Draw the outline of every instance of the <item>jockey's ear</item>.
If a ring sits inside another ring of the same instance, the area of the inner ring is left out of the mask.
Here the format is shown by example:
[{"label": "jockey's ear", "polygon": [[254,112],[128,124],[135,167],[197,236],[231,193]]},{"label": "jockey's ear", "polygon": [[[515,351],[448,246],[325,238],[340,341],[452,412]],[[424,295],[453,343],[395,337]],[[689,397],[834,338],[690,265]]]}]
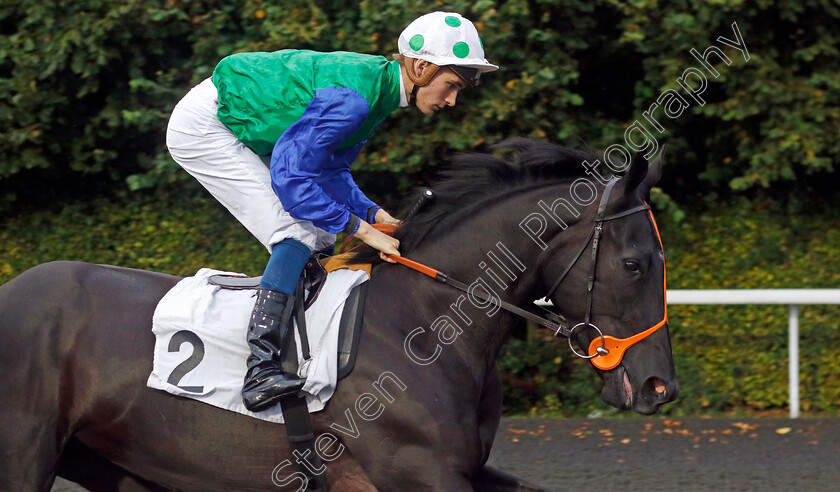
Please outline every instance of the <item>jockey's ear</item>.
[{"label": "jockey's ear", "polygon": [[409,78],[416,86],[422,86],[426,85],[438,70],[439,66],[426,60],[407,58],[406,71]]},{"label": "jockey's ear", "polygon": [[414,59],[414,68],[415,72],[418,76],[422,77],[423,73],[427,70],[430,64],[428,61],[420,59]]}]

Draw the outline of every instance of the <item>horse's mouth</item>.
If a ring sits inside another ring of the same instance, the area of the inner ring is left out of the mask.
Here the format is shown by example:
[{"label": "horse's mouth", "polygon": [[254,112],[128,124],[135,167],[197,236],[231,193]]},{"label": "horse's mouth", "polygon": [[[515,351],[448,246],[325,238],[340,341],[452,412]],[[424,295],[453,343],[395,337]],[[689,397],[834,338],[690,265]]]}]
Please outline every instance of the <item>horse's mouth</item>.
[{"label": "horse's mouth", "polygon": [[623,378],[623,387],[626,395],[626,399],[623,405],[624,409],[628,409],[632,408],[633,398],[633,389],[628,376],[627,371],[622,368]]},{"label": "horse's mouth", "polygon": [[669,401],[673,400],[676,395],[669,394],[666,382],[658,377],[650,377],[641,384],[637,382],[635,387],[627,371],[623,366],[619,366],[620,376],[620,383],[615,389],[616,402],[615,406],[623,410],[634,410],[643,414],[649,414],[654,413],[659,406]]}]

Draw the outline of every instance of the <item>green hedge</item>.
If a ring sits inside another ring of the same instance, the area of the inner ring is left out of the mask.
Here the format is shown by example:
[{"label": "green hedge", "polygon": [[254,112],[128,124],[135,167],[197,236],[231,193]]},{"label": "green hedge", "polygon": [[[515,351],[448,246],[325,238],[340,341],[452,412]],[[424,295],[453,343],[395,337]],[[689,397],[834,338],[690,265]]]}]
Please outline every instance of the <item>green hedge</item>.
[{"label": "green hedge", "polygon": [[[481,88],[459,95],[459,106],[449,114],[423,117],[413,110],[398,111],[374,136],[355,166],[362,189],[386,195],[422,182],[444,150],[468,149],[520,134],[603,149],[624,141],[625,130],[637,120],[653,131],[642,115],[668,88],[678,91],[690,106],[673,120],[655,112],[664,129],[655,138],[669,145],[670,181],[691,197],[712,188],[722,193],[754,187],[770,187],[783,195],[816,189],[828,199],[836,190],[825,185],[840,160],[840,95],[839,6],[822,0],[795,0],[708,2],[637,0],[625,3],[612,0],[458,0],[434,3],[399,0],[350,2],[331,0],[89,0],[82,2],[44,2],[40,0],[0,1],[0,192],[0,204],[74,192],[80,179],[92,177],[109,187],[145,188],[183,177],[166,153],[163,136],[172,107],[192,85],[207,77],[219,59],[234,52],[303,48],[325,51],[343,50],[386,55],[394,53],[398,34],[415,17],[432,9],[460,11],[477,23],[490,59],[503,69],[484,78]],[[701,66],[689,52],[712,46],[722,49],[732,65],[711,58],[721,76],[709,79],[701,107],[676,82],[685,69]],[[750,58],[719,40],[736,38],[732,24],[736,22]]]},{"label": "green hedge", "polygon": [[0,281],[4,282],[35,265],[53,260],[74,260],[159,271],[176,275],[193,275],[201,266],[259,275],[264,268],[269,253],[225,210],[201,190],[194,189],[176,196],[163,197],[153,194],[132,195],[134,199],[117,201],[103,198],[65,204],[60,211],[39,211],[24,213],[4,221],[0,237]]},{"label": "green hedge", "polygon": [[[674,288],[836,288],[840,285],[840,233],[836,226],[840,217],[836,210],[803,211],[795,214],[782,213],[773,202],[759,202],[752,205],[742,202],[728,208],[722,207],[679,225],[663,225],[669,264],[669,287]],[[675,350],[682,373],[683,399],[674,409],[684,408],[689,412],[707,411],[785,410],[787,406],[787,334],[788,306],[674,306],[669,311]],[[808,412],[836,414],[840,397],[840,306],[800,306],[800,369],[802,410]]]},{"label": "green hedge", "polygon": [[[57,211],[35,211],[7,218],[0,225],[0,282],[4,282],[32,266],[52,260],[69,259],[154,270],[188,276],[204,266],[259,275],[268,253],[221,207],[195,186],[177,195],[142,194],[129,201],[96,200],[74,202]],[[689,215],[681,224],[666,217],[658,217],[668,258],[669,288],[831,288],[840,285],[840,233],[835,226],[839,212],[820,214],[787,212],[766,202],[752,205],[745,202],[713,208],[701,215]],[[682,392],[678,401],[665,409],[665,414],[676,415],[745,412],[785,412],[787,407],[787,306],[672,306],[669,311],[674,352]],[[571,355],[564,341],[522,334],[507,345],[500,361],[505,387],[506,412],[576,415],[611,412],[600,400],[598,378],[586,363]],[[802,411],[817,414],[836,414],[840,400],[840,307],[803,306],[800,311]]]},{"label": "green hedge", "polygon": [[[696,217],[690,215],[681,224],[662,216],[659,220],[668,261],[668,285],[670,289],[833,288],[840,286],[840,232],[836,227],[840,214],[836,211],[790,213],[769,202],[750,204],[744,201],[728,206],[718,206]],[[663,409],[665,414],[682,415],[753,413],[785,414],[788,407],[788,377],[787,334],[788,306],[673,306],[669,307],[670,328],[681,395],[677,402]],[[563,342],[533,337],[531,345],[520,340],[507,346],[501,364],[506,370],[508,410],[541,414],[585,415],[591,412],[609,412],[594,389],[599,383],[585,364],[571,358]],[[836,415],[840,400],[840,306],[800,306],[800,386],[802,412]]]}]

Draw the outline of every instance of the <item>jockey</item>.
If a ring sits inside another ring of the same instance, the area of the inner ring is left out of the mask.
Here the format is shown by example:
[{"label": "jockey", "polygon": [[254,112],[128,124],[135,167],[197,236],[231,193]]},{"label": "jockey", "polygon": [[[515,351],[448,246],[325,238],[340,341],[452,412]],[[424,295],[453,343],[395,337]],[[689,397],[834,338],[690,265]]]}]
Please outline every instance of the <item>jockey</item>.
[{"label": "jockey", "polygon": [[215,68],[212,76],[192,89],[175,107],[167,131],[167,146],[174,160],[194,177],[271,252],[248,327],[247,341],[251,350],[242,394],[246,409],[259,412],[302,388],[305,380],[281,370],[281,345],[293,321],[294,289],[311,252],[334,246],[336,232],[351,233],[382,254],[398,255],[399,241],[372,228],[371,223],[399,224],[397,220],[371,200],[356,186],[349,169],[373,130],[396,108],[414,105],[425,115],[455,104],[459,90],[477,84],[481,73],[499,69],[485,59],[483,47],[474,24],[457,13],[434,12],[414,20],[398,38],[399,54],[394,62],[378,56],[342,52],[326,53],[287,49],[270,53],[240,53],[224,58]]}]

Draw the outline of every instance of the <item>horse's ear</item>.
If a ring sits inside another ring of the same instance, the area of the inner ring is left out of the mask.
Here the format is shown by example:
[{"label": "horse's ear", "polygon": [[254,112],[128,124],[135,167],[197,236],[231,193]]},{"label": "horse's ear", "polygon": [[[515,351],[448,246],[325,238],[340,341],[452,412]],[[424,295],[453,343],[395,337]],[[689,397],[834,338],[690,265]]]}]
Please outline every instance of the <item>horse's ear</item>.
[{"label": "horse's ear", "polygon": [[664,161],[665,146],[663,145],[661,150],[654,160],[648,164],[647,174],[644,179],[640,187],[645,196],[649,195],[651,189],[658,183],[662,176]]},{"label": "horse's ear", "polygon": [[660,180],[662,173],[664,151],[665,147],[663,146],[660,152],[653,161],[649,163],[642,152],[637,153],[633,162],[624,179],[628,179],[625,188],[625,194],[639,193],[644,197],[648,196],[651,189]]}]

